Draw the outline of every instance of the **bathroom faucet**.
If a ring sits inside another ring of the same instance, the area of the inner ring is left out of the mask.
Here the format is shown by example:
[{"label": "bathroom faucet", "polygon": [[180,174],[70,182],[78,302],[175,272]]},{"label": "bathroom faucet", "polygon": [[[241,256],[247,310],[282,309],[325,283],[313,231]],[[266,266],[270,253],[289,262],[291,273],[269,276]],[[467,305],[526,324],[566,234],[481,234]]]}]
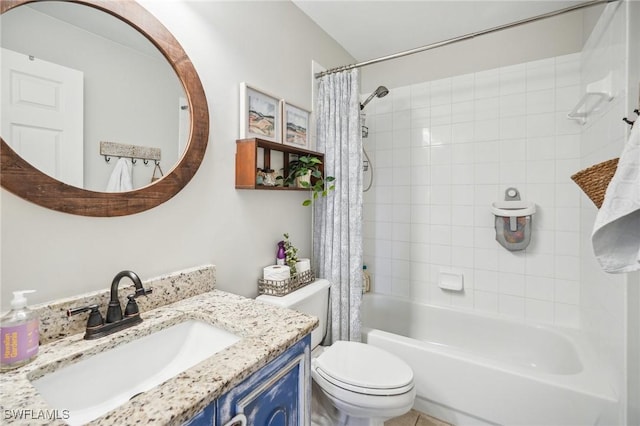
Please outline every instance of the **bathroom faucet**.
[{"label": "bathroom faucet", "polygon": [[[125,270],[117,274],[112,281],[110,292],[110,299],[107,310],[106,319],[106,323],[103,319],[96,304],[86,306],[79,308],[72,308],[67,311],[68,317],[84,312],[91,311],[87,323],[84,339],[90,340],[105,336],[140,323],[142,319],[139,314],[139,308],[134,298],[152,293],[152,288],[145,289],[139,277],[133,271]],[[118,295],[118,289],[121,279],[125,277],[130,278],[135,287],[135,293],[127,296],[128,300],[125,310],[124,317],[123,315]]]},{"label": "bathroom faucet", "polygon": [[138,314],[137,305],[134,298],[142,295],[146,295],[152,292],[153,289],[145,290],[140,279],[133,271],[125,270],[117,274],[112,281],[110,292],[110,303],[109,301],[106,317],[106,323],[114,323],[122,320],[123,316],[118,294],[118,287],[122,278],[127,277],[131,279],[135,286],[135,294],[128,296],[129,301],[124,311],[129,313],[125,316],[129,316]]}]

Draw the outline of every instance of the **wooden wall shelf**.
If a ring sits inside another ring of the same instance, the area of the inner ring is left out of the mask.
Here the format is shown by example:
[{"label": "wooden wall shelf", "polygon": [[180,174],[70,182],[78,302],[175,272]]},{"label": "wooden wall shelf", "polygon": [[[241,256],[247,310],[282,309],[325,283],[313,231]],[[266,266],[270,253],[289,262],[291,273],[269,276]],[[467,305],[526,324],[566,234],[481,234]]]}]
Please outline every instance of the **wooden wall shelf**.
[{"label": "wooden wall shelf", "polygon": [[[290,161],[290,156],[311,155],[318,157],[324,164],[324,154],[318,152],[279,143],[275,143],[257,138],[241,139],[236,141],[236,168],[235,185],[236,189],[282,190],[289,191],[310,191],[306,188],[256,185],[256,173],[258,166],[258,153],[260,148],[264,151],[263,155],[264,161],[263,168],[270,168],[271,164],[271,151],[283,152],[283,161],[284,169],[282,174],[285,178],[288,174],[288,165]],[[324,172],[323,163],[318,167]]]}]

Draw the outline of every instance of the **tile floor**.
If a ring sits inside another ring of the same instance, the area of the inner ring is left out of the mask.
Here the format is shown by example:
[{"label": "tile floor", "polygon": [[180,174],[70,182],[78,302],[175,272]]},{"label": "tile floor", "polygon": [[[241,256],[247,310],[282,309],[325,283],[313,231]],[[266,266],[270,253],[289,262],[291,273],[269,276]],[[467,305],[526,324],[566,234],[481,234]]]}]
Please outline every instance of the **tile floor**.
[{"label": "tile floor", "polygon": [[385,422],[385,426],[454,426],[450,424],[437,419],[428,415],[415,410],[411,410],[411,411],[404,415]]}]

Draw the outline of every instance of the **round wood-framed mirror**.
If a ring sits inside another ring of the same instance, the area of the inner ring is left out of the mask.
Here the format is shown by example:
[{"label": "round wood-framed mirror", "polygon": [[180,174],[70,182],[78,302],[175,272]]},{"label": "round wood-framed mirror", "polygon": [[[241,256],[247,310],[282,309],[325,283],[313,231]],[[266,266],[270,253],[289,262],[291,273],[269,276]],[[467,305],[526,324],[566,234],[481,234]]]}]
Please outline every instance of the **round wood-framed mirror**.
[{"label": "round wood-framed mirror", "polygon": [[[1,169],[0,183],[3,188],[24,199],[44,207],[62,212],[86,216],[109,217],[135,214],[152,208],[168,200],[178,193],[191,179],[201,164],[208,143],[209,123],[209,116],[206,98],[199,76],[187,55],[172,34],[149,12],[133,0],[110,1],[90,0],[71,0],[72,2],[94,8],[111,15],[130,25],[149,40],[162,54],[174,70],[184,88],[190,113],[190,125],[188,141],[184,153],[176,165],[161,179],[139,189],[126,192],[97,192],[72,186],[53,178],[37,169],[19,155],[1,137]],[[3,0],[0,6],[0,14],[36,0]]]}]

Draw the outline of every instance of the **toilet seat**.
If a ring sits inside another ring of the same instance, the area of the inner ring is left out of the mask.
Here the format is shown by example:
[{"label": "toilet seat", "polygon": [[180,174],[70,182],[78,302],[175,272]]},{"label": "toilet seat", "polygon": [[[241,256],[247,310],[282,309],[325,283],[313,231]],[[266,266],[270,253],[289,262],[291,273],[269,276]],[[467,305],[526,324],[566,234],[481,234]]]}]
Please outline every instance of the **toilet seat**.
[{"label": "toilet seat", "polygon": [[313,360],[312,365],[313,370],[326,381],[342,389],[361,394],[388,396],[405,394],[413,389],[413,371],[404,361],[394,355],[380,349],[374,346],[356,342],[338,341],[329,347]]}]

